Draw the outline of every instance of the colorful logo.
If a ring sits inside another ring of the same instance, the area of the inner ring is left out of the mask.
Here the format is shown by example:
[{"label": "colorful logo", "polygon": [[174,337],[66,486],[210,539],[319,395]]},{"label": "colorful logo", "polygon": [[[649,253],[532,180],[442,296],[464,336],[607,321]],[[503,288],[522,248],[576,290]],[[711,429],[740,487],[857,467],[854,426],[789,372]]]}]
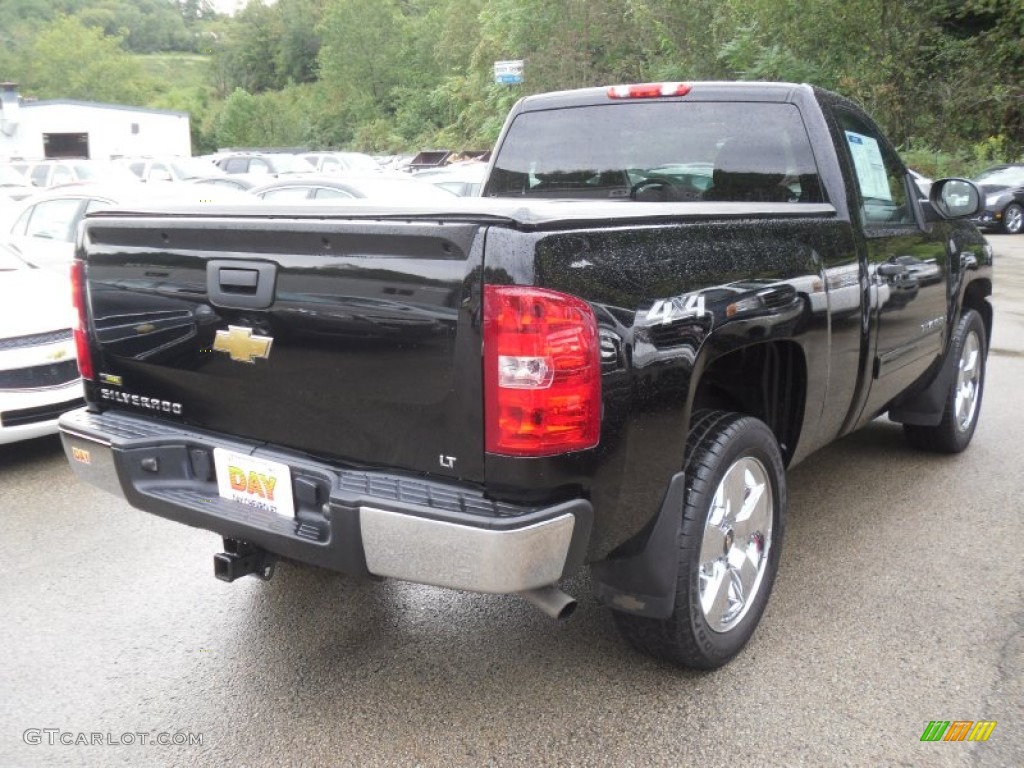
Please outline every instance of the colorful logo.
[{"label": "colorful logo", "polygon": [[217,330],[213,346],[214,351],[227,352],[231,360],[254,364],[257,357],[268,358],[273,341],[272,337],[255,335],[250,328],[229,325],[228,331]]},{"label": "colorful logo", "polygon": [[253,471],[246,472],[241,468],[229,465],[228,470],[231,488],[236,491],[253,496],[257,495],[270,501],[274,501],[274,490],[278,479],[272,475],[267,475]]},{"label": "colorful logo", "polygon": [[930,721],[921,736],[920,741],[934,742],[939,741],[987,741],[996,725],[997,721]]}]

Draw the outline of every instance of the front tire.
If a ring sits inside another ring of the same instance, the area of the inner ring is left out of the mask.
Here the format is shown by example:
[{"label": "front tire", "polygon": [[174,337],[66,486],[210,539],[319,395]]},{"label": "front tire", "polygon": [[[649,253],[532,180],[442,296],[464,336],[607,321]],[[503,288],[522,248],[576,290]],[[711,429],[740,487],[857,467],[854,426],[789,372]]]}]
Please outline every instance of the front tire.
[{"label": "front tire", "polygon": [[1016,203],[1010,203],[1004,211],[1003,218],[1003,229],[1008,234],[1020,234],[1024,229],[1024,208],[1020,205]]},{"label": "front tire", "polygon": [[978,421],[984,387],[987,344],[985,326],[979,314],[974,310],[965,310],[953,340],[950,352],[958,360],[956,377],[952,381],[946,399],[941,422],[936,426],[904,425],[904,434],[910,445],[921,450],[944,453],[960,453],[970,444]]},{"label": "front tire", "polygon": [[707,669],[719,668],[739,653],[752,636],[767,604],[779,563],[786,498],[784,465],[778,443],[768,426],[753,417],[721,411],[696,413],[687,446],[686,493],[678,536],[679,575],[673,613],[666,619],[655,619],[622,612],[612,612],[620,633],[637,649],[652,656],[688,667]]}]

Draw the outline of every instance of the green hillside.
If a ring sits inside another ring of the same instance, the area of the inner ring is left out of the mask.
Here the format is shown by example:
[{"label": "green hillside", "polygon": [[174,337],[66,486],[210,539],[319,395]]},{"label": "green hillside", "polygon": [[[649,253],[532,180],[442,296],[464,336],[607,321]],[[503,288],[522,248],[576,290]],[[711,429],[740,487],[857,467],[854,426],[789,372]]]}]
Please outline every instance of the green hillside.
[{"label": "green hillside", "polygon": [[212,57],[208,55],[185,53],[157,53],[134,56],[146,75],[158,83],[160,90],[174,88],[206,88],[209,82]]}]

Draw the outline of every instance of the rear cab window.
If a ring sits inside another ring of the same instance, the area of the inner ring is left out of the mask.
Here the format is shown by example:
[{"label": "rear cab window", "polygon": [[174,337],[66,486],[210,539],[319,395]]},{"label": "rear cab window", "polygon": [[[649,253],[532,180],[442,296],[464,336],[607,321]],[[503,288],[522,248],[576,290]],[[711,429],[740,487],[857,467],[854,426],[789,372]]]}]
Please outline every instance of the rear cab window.
[{"label": "rear cab window", "polygon": [[484,196],[591,199],[650,202],[707,201],[827,203],[803,119],[794,103],[683,101],[639,101],[524,112],[515,118],[497,155]]}]

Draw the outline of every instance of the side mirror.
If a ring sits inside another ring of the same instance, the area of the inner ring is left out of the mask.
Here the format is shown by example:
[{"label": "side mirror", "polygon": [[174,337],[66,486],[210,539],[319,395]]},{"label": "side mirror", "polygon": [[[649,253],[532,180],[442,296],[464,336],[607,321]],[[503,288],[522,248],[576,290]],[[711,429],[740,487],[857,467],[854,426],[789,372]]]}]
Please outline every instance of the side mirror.
[{"label": "side mirror", "polygon": [[957,219],[971,217],[981,212],[983,205],[983,199],[979,190],[975,184],[968,180],[956,178],[945,178],[934,182],[929,193],[929,201],[932,207],[945,219]]}]

